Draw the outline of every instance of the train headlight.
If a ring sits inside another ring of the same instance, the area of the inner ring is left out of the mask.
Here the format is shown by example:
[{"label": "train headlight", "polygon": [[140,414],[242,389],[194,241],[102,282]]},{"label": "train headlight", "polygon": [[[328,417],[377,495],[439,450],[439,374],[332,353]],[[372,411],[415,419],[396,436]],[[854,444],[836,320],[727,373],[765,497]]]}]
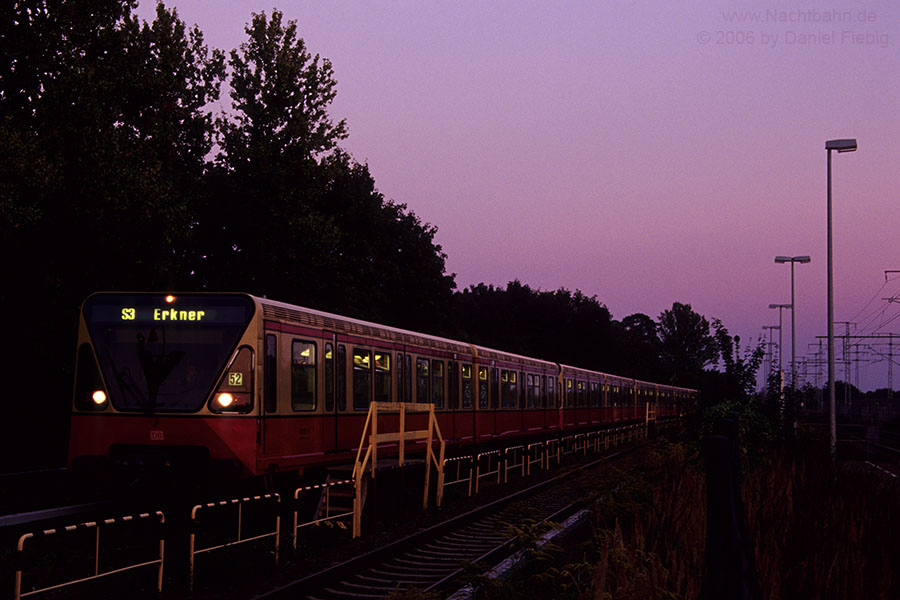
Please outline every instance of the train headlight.
[{"label": "train headlight", "polygon": [[106,393],[102,390],[97,390],[92,393],[91,398],[95,405],[99,407],[104,405],[107,401],[107,397]]},{"label": "train headlight", "polygon": [[219,393],[216,398],[216,402],[221,408],[226,409],[232,405],[234,401],[234,397],[229,393]]}]

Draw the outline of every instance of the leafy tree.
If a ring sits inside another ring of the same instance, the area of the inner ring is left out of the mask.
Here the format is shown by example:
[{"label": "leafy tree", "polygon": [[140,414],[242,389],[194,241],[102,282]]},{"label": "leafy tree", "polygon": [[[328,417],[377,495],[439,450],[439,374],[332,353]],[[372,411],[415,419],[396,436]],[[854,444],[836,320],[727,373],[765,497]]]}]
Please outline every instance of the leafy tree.
[{"label": "leafy tree", "polygon": [[[336,94],[336,83],[330,61],[310,54],[303,39],[297,37],[297,26],[294,20],[283,23],[283,13],[274,9],[270,20],[265,13],[254,13],[251,22],[245,29],[249,39],[237,49],[231,51],[229,63],[233,71],[230,81],[235,114],[220,121],[225,164],[234,171],[249,170],[261,176],[274,174],[272,170],[298,167],[334,150],[347,133],[345,120],[333,123],[327,111]],[[287,179],[290,173],[280,172],[281,176]]]},{"label": "leafy tree", "polygon": [[618,337],[621,349],[619,353],[620,359],[616,367],[616,372],[644,380],[657,381],[663,377],[663,371],[660,359],[660,343],[657,331],[657,324],[648,316],[641,313],[635,313],[622,319],[621,324],[622,332]]},{"label": "leafy tree", "polygon": [[211,177],[212,200],[199,215],[200,256],[205,257],[196,267],[201,282],[214,289],[239,288],[292,301],[315,301],[315,293],[306,282],[321,280],[334,266],[341,234],[331,218],[320,210],[315,201],[327,185],[327,178],[320,168],[319,160],[334,151],[347,132],[344,120],[334,124],[326,112],[337,91],[330,62],[310,55],[297,32],[296,21],[283,22],[283,14],[275,9],[270,20],[265,13],[255,13],[245,30],[249,39],[230,53],[232,112],[217,121],[222,151],[217,158],[218,171]]},{"label": "leafy tree", "polygon": [[674,384],[696,388],[704,368],[718,360],[718,349],[716,341],[710,331],[710,323],[705,317],[693,311],[690,305],[674,302],[671,310],[665,310],[659,315],[658,326],[661,358],[669,374],[669,381]]},{"label": "leafy tree", "polygon": [[[65,415],[71,377],[71,351],[77,308],[86,294],[104,288],[157,289],[178,280],[183,271],[181,259],[191,224],[191,203],[198,192],[197,179],[211,146],[212,123],[202,107],[216,98],[224,69],[223,56],[208,51],[197,28],[188,33],[175,12],[159,5],[153,25],[140,24],[131,12],[137,3],[130,0],[87,0],[77,3],[60,0],[17,0],[0,8],[0,50],[7,59],[0,67],[0,153],[3,182],[0,186],[0,252],[6,258],[4,275],[15,284],[4,286],[0,298],[5,314],[41,315],[40,319],[22,319],[10,324],[9,336],[22,342],[19,354],[28,357],[15,383],[24,389],[11,391],[14,397],[34,398],[34,382],[41,381],[41,393],[53,401],[52,414]],[[9,420],[26,428],[49,408],[27,401],[16,405],[22,414]],[[42,430],[64,427],[62,421],[42,421]],[[57,430],[50,438],[64,442],[66,436]]]},{"label": "leafy tree", "polygon": [[461,336],[480,344],[575,366],[608,370],[614,358],[616,345],[612,342],[614,331],[609,310],[593,296],[589,298],[579,291],[571,292],[563,288],[553,292],[536,290],[516,280],[509,283],[505,289],[483,284],[473,286],[456,294],[457,322]]},{"label": "leafy tree", "polygon": [[436,321],[449,314],[454,278],[445,274],[445,256],[434,240],[436,228],[422,223],[405,205],[386,200],[378,190],[367,166],[359,164],[337,146],[347,136],[345,120],[334,122],[327,112],[337,90],[330,61],[311,55],[297,32],[296,21],[285,22],[282,13],[276,10],[269,19],[265,13],[255,14],[245,30],[249,39],[230,54],[232,113],[218,120],[222,150],[210,182],[214,192],[199,218],[198,280],[212,289],[237,288],[335,312],[420,329],[434,328]]},{"label": "leafy tree", "polygon": [[323,194],[315,199],[316,209],[327,216],[337,229],[336,255],[327,257],[331,265],[314,300],[330,309],[412,329],[438,332],[446,327],[451,308],[454,277],[445,273],[446,256],[434,240],[437,228],[421,221],[406,205],[387,200],[377,189],[367,166],[356,162],[343,152],[337,152],[321,162],[326,183]]},{"label": "leafy tree", "polygon": [[750,400],[755,391],[757,373],[764,356],[764,348],[761,340],[755,347],[748,346],[741,350],[739,336],[731,336],[720,320],[715,319],[713,323],[718,351],[725,368],[725,385],[724,398],[746,402]]}]

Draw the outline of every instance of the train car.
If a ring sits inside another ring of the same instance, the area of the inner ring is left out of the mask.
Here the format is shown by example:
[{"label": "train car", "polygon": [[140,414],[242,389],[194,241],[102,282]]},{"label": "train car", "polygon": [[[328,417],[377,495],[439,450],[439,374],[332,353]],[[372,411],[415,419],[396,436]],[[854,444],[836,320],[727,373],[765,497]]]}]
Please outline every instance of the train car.
[{"label": "train car", "polygon": [[560,367],[555,363],[477,346],[472,346],[475,353],[479,392],[476,419],[478,434],[475,441],[486,441],[490,439],[533,434],[558,429],[562,426],[558,415],[557,396],[557,383]]},{"label": "train car", "polygon": [[[68,463],[75,470],[122,466],[136,468],[171,467],[251,476],[291,471],[297,473],[354,460],[359,444],[371,401],[433,404],[443,437],[451,444],[467,445],[616,421],[644,419],[637,398],[662,404],[661,397],[670,398],[673,406],[689,399],[691,391],[650,384],[438,337],[371,323],[239,293],[97,293],[85,300],[80,315]],[[409,415],[409,428],[415,428],[423,416]]]}]

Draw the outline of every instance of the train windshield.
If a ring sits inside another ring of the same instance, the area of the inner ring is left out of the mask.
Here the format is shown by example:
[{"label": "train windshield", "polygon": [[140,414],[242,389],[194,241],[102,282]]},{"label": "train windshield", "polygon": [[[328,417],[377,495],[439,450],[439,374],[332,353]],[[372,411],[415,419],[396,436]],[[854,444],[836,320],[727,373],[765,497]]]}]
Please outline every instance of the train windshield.
[{"label": "train windshield", "polygon": [[254,313],[255,305],[250,297],[237,295],[179,295],[139,294],[125,295],[99,294],[91,297],[84,303],[83,312],[113,407],[121,411],[165,412],[172,411],[192,412],[202,408]]}]

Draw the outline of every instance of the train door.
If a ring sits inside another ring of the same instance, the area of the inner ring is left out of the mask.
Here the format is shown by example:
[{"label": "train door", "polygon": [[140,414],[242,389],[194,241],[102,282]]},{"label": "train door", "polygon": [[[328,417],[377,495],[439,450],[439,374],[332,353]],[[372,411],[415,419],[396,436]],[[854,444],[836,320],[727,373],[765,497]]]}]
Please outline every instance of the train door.
[{"label": "train door", "polygon": [[338,429],[337,374],[337,354],[336,335],[331,332],[325,332],[323,336],[323,404],[322,427],[323,451],[328,452],[338,449]]},{"label": "train door", "polygon": [[477,441],[477,433],[476,422],[477,414],[476,410],[477,404],[477,371],[471,363],[463,363],[460,368],[460,379],[461,407],[455,418],[456,422],[454,430],[454,436],[460,439]]},{"label": "train door", "polygon": [[260,451],[262,456],[268,456],[274,453],[273,441],[270,437],[269,431],[271,424],[271,420],[275,418],[277,413],[278,377],[278,342],[275,334],[267,332],[264,337],[263,366],[263,395],[259,421],[258,420]]}]

